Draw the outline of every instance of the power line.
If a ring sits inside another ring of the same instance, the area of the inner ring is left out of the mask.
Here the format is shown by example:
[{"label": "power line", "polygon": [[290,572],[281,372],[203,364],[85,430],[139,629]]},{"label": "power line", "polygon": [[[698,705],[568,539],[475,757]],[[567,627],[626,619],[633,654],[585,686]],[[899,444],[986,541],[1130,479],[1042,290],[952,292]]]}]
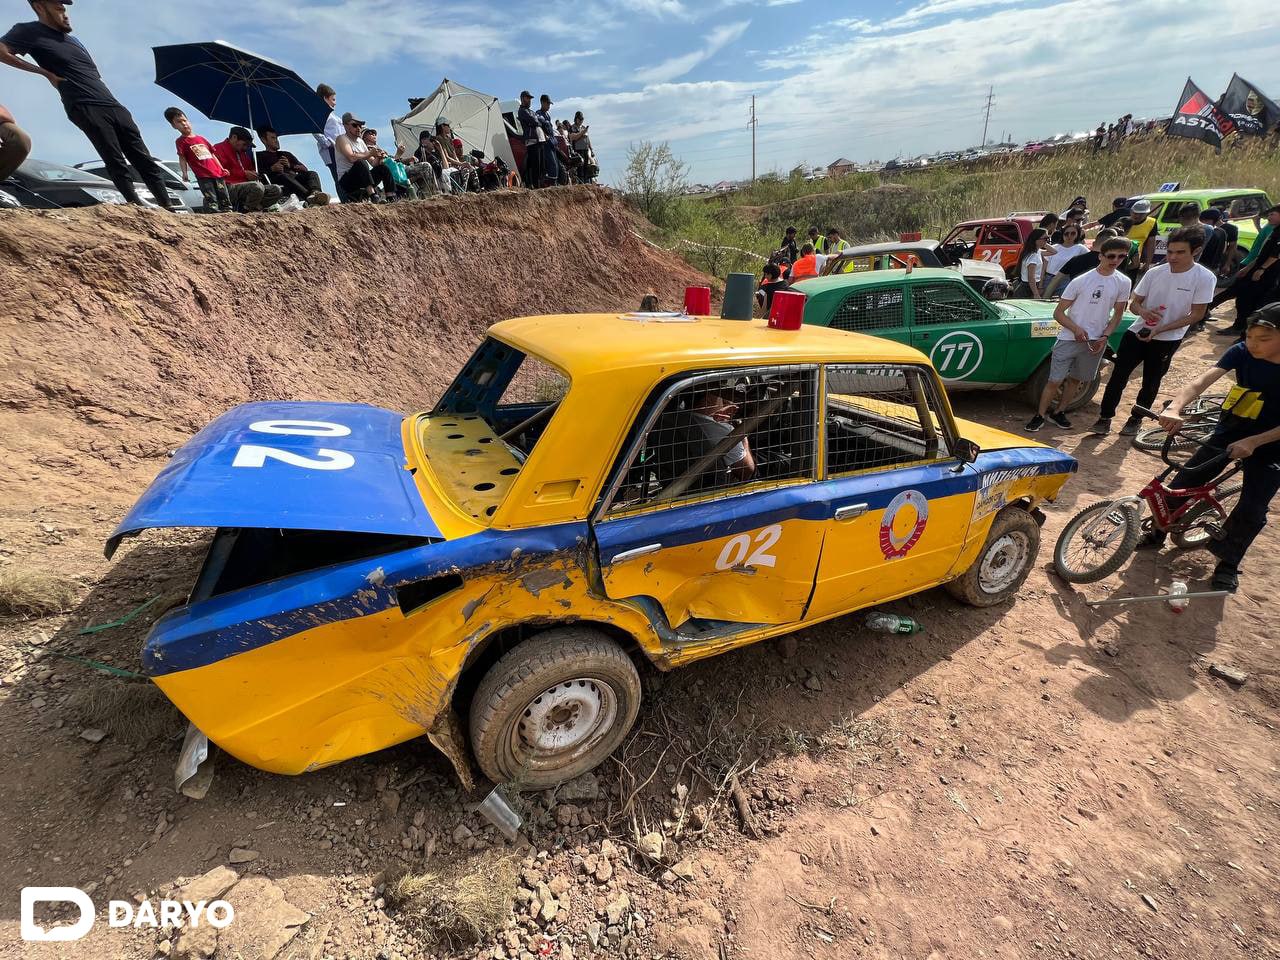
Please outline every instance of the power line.
[{"label": "power line", "polygon": [[993,96],[994,88],[992,84],[989,88],[989,94],[986,102],[984,122],[982,138],[980,142],[980,146],[985,146],[987,142],[987,133],[991,110],[994,100]]},{"label": "power line", "polygon": [[754,184],[756,178],[756,136],[758,121],[756,116],[755,103],[756,97],[752,94],[751,103],[751,116],[748,125],[751,129],[752,155],[751,179]]}]

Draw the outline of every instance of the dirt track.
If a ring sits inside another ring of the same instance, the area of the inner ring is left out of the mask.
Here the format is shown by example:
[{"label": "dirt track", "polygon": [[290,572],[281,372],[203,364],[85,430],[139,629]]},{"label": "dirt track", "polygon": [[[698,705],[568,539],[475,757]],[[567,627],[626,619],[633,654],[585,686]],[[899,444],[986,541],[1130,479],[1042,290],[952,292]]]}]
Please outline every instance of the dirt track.
[{"label": "dirt track", "polygon": [[[893,605],[926,623],[926,634],[902,639],[867,633],[850,617],[666,676],[649,675],[640,731],[577,799],[533,797],[531,834],[538,857],[517,864],[533,902],[519,903],[509,929],[463,956],[591,955],[592,931],[603,955],[792,958],[1158,957],[1175,959],[1280,957],[1280,881],[1277,877],[1280,684],[1275,531],[1265,531],[1248,562],[1243,590],[1226,604],[1197,603],[1179,617],[1162,605],[1091,612],[1083,598],[1208,577],[1208,554],[1141,556],[1108,582],[1072,591],[1046,572],[1054,537],[1079,504],[1142,485],[1157,462],[1116,437],[1047,434],[1083,462],[1050,515],[1038,569],[1011,608],[961,609],[939,590]],[[422,927],[378,898],[377,873],[401,857],[417,868],[500,854],[502,842],[459,807],[446,762],[416,743],[298,779],[271,777],[224,759],[208,799],[195,804],[170,790],[175,747],[162,702],[102,697],[115,683],[45,649],[132,667],[149,612],[123,627],[83,636],[76,632],[186,587],[198,548],[175,541],[139,541],[108,567],[98,551],[112,524],[174,445],[223,407],[256,397],[365,399],[400,408],[428,403],[488,320],[514,313],[632,305],[651,287],[668,303],[693,273],[633,240],[625,213],[601,191],[574,191],[572,198],[496,197],[491,211],[429,204],[399,209],[310,213],[278,220],[178,222],[132,211],[40,216],[23,232],[0,219],[0,283],[11,291],[0,401],[0,558],[78,577],[84,601],[69,617],[0,622],[0,810],[9,829],[0,834],[0,956],[155,956],[155,933],[99,928],[80,944],[29,946],[18,939],[17,888],[35,884],[95,884],[94,901],[162,890],[225,864],[233,846],[259,853],[238,871],[276,883],[239,887],[246,941],[222,941],[218,955],[267,955],[291,921],[273,890],[310,916],[278,956],[426,955]],[[1013,396],[957,397],[957,414],[1016,431],[1027,412]],[[713,787],[736,768],[761,839],[745,837],[732,804]],[[1176,377],[1202,369],[1222,340],[1199,335],[1176,358]],[[633,852],[638,835],[656,828],[679,840],[658,865]],[[1208,674],[1209,663],[1232,664],[1250,675],[1241,689]],[[540,214],[556,226],[517,241],[512,234]],[[195,941],[161,942],[172,953],[202,956]],[[109,736],[92,745],[79,732],[105,723]],[[263,246],[285,254],[268,266]]]}]

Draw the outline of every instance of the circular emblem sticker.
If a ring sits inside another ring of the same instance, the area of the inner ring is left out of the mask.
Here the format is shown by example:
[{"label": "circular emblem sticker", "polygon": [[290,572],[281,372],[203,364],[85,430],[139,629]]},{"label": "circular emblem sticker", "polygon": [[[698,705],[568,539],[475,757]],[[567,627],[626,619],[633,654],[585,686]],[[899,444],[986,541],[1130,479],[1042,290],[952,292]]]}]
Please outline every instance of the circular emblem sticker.
[{"label": "circular emblem sticker", "polygon": [[920,539],[926,527],[928,516],[928,501],[920,491],[907,490],[898,494],[890,503],[884,512],[879,531],[879,541],[882,552],[887,560],[899,559],[907,555]]},{"label": "circular emblem sticker", "polygon": [[975,334],[965,331],[954,331],[941,337],[935,344],[930,352],[930,359],[941,376],[948,380],[962,380],[976,372],[983,358],[983,346],[980,338]]}]

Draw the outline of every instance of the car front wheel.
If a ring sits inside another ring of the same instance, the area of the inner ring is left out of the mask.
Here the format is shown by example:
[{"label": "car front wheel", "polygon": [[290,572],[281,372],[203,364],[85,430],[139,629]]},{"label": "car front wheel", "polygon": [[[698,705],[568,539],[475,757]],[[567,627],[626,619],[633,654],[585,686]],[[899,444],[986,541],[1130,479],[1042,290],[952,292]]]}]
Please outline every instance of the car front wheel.
[{"label": "car front wheel", "polygon": [[601,631],[575,626],[554,629],[528,640],[505,654],[485,675],[477,689],[470,707],[470,733],[473,752],[482,771],[496,783],[512,783],[529,790],[548,788],[595,768],[616,749],[633,725],[642,699],[640,680],[634,664],[620,646]]},{"label": "car front wheel", "polygon": [[993,521],[987,538],[976,560],[960,577],[946,584],[946,589],[956,598],[967,604],[978,607],[994,606],[1012,597],[1028,578],[1037,556],[1041,538],[1041,530],[1034,517],[1024,509],[1014,506],[1002,510]]}]

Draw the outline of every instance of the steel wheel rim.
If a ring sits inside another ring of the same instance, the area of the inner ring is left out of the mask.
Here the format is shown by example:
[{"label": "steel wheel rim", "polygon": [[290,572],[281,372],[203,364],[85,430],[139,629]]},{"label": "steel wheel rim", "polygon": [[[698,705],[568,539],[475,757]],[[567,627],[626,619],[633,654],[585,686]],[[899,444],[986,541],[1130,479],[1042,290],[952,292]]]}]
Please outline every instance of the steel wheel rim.
[{"label": "steel wheel rim", "polygon": [[599,679],[583,677],[557,682],[530,700],[512,726],[510,743],[513,754],[523,766],[539,769],[564,767],[594,749],[613,727],[617,719],[618,699],[611,685]]},{"label": "steel wheel rim", "polygon": [[989,594],[998,594],[1015,583],[1020,575],[1028,557],[1030,549],[1026,535],[1019,533],[1006,533],[993,543],[984,554],[979,571],[979,584],[982,590]]}]

